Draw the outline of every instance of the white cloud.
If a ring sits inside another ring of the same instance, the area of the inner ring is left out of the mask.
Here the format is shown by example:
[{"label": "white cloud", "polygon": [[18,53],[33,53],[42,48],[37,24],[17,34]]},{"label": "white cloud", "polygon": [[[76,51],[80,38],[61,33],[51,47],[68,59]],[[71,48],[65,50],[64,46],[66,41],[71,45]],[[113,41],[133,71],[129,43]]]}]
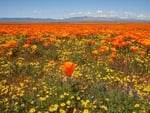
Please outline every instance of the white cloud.
[{"label": "white cloud", "polygon": [[102,13],[104,12],[101,10],[97,10],[96,13],[99,13],[97,14]]},{"label": "white cloud", "polygon": [[119,15],[117,12],[113,11],[109,11],[108,14],[109,17],[118,17]]},{"label": "white cloud", "polygon": [[146,16],[142,14],[138,15],[137,17],[142,19],[146,18]]},{"label": "white cloud", "polygon": [[126,11],[122,13],[118,13],[118,12],[111,10],[113,11],[108,11],[98,10],[94,12],[88,12],[90,11],[86,12],[76,12],[70,13],[66,15],[64,15],[64,18],[75,17],[84,16],[99,17],[104,17],[108,18],[106,17],[116,18],[116,17],[120,18],[129,19],[134,19],[132,18],[137,19],[150,19],[150,16],[147,16],[143,14],[137,14],[132,12]]},{"label": "white cloud", "polygon": [[139,14],[131,12],[125,12],[119,16],[121,17],[119,18],[129,19],[127,18],[134,19],[146,19],[146,20],[150,19],[150,17],[143,14]]},{"label": "white cloud", "polygon": [[85,16],[99,17],[117,17],[118,15],[118,13],[114,11],[105,12],[101,10],[97,10],[96,12],[74,12],[64,16],[65,18],[68,17],[72,17]]},{"label": "white cloud", "polygon": [[124,18],[136,18],[137,16],[137,14],[130,12],[124,12],[122,16]]},{"label": "white cloud", "polygon": [[92,12],[87,12],[88,15],[92,14],[90,13]]}]

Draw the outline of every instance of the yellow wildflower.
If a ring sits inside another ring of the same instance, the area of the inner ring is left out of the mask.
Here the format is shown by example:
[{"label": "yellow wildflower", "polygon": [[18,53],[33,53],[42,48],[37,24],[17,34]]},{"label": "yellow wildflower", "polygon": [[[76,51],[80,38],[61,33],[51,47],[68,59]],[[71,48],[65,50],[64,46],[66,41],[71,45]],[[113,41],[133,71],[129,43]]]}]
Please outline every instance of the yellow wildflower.
[{"label": "yellow wildflower", "polygon": [[71,101],[69,99],[66,103],[67,105],[71,105]]},{"label": "yellow wildflower", "polygon": [[66,104],[65,103],[61,103],[60,106],[64,107]]},{"label": "yellow wildflower", "polygon": [[84,109],[83,113],[89,113],[89,110],[88,109]]},{"label": "yellow wildflower", "polygon": [[36,112],[39,113],[43,113],[40,111]]},{"label": "yellow wildflower", "polygon": [[11,51],[7,52],[7,56],[11,56],[13,53],[14,52]]},{"label": "yellow wildflower", "polygon": [[60,98],[63,99],[64,97],[64,95],[60,95]]},{"label": "yellow wildflower", "polygon": [[31,88],[35,91],[37,90],[37,87],[35,87]]},{"label": "yellow wildflower", "polygon": [[78,100],[82,99],[78,96],[77,99]]},{"label": "yellow wildflower", "polygon": [[24,87],[24,83],[19,83],[21,87]]},{"label": "yellow wildflower", "polygon": [[29,113],[35,113],[36,109],[35,111],[35,108],[31,108],[29,111]]},{"label": "yellow wildflower", "polygon": [[88,100],[81,100],[82,105],[85,107],[87,107],[87,106],[90,101]]},{"label": "yellow wildflower", "polygon": [[57,111],[58,107],[58,104],[53,104],[55,105],[52,105],[49,107],[49,111],[52,112]]},{"label": "yellow wildflower", "polygon": [[64,93],[65,96],[69,96],[69,94],[65,92]]},{"label": "yellow wildflower", "polygon": [[105,98],[105,101],[109,102],[109,98]]},{"label": "yellow wildflower", "polygon": [[100,108],[106,111],[108,110],[107,106],[103,105],[101,106],[100,107]]},{"label": "yellow wildflower", "polygon": [[42,101],[46,101],[46,98],[44,97],[39,97],[39,100]]},{"label": "yellow wildflower", "polygon": [[77,113],[77,109],[75,107],[73,110],[73,113]]},{"label": "yellow wildflower", "polygon": [[59,112],[62,113],[66,113],[66,111],[62,109],[60,109]]},{"label": "yellow wildflower", "polygon": [[135,104],[134,107],[137,108],[141,105],[138,104]]},{"label": "yellow wildflower", "polygon": [[33,53],[37,48],[37,45],[33,45],[31,47]]}]

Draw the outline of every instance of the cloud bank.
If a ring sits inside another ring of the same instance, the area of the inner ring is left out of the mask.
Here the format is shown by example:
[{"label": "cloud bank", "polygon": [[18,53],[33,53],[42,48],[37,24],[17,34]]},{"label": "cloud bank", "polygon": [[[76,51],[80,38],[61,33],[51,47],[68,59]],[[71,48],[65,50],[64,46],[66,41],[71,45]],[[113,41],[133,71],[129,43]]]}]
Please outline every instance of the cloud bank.
[{"label": "cloud bank", "polygon": [[131,12],[126,12],[128,11],[121,13],[119,13],[115,11],[108,11],[98,10],[94,12],[88,12],[90,11],[86,12],[80,12],[82,11],[78,12],[73,12],[63,16],[65,17],[63,18],[77,17],[84,16],[99,17],[110,18],[114,18],[129,19],[142,19],[140,20],[145,19],[147,20],[150,19],[150,16],[147,16],[143,14],[138,14]]}]

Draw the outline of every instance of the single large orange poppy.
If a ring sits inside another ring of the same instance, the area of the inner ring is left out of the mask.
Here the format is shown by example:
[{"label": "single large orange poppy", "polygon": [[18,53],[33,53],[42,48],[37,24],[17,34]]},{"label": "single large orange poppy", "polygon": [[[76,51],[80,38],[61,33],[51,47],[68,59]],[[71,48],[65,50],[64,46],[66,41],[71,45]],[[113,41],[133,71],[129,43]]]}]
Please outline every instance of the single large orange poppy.
[{"label": "single large orange poppy", "polygon": [[62,66],[61,64],[60,68],[67,76],[71,77],[73,72],[74,72],[76,65],[75,63],[68,61],[69,62],[65,62]]}]

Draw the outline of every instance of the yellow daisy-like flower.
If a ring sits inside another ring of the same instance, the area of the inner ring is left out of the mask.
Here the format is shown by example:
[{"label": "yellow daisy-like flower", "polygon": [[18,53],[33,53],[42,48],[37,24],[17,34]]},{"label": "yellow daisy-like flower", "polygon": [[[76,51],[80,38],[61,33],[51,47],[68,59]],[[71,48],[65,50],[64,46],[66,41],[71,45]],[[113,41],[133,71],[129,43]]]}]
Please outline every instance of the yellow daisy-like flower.
[{"label": "yellow daisy-like flower", "polygon": [[60,109],[59,112],[62,113],[66,113],[66,111],[62,109]]},{"label": "yellow daisy-like flower", "polygon": [[89,105],[90,100],[81,100],[82,105],[85,107],[87,107],[88,103]]},{"label": "yellow daisy-like flower", "polygon": [[135,104],[134,107],[137,108],[141,106],[139,104]]},{"label": "yellow daisy-like flower", "polygon": [[71,105],[71,101],[69,99],[66,103],[67,105]]},{"label": "yellow daisy-like flower", "polygon": [[73,110],[73,113],[77,113],[77,109],[75,107]]},{"label": "yellow daisy-like flower", "polygon": [[46,101],[46,98],[44,97],[39,97],[39,100],[42,101]]},{"label": "yellow daisy-like flower", "polygon": [[100,108],[106,111],[108,110],[107,106],[103,105],[101,106],[100,107]]},{"label": "yellow daisy-like flower", "polygon": [[61,103],[60,106],[64,107],[66,104],[65,103]]},{"label": "yellow daisy-like flower", "polygon": [[32,90],[37,91],[37,87],[33,87]]},{"label": "yellow daisy-like flower", "polygon": [[109,98],[105,98],[105,101],[109,102]]},{"label": "yellow daisy-like flower", "polygon": [[58,108],[58,104],[53,104],[55,105],[51,105],[49,108],[49,111],[52,112],[56,111]]},{"label": "yellow daisy-like flower", "polygon": [[80,98],[78,95],[77,100],[81,100],[81,96]]},{"label": "yellow daisy-like flower", "polygon": [[62,100],[65,96],[64,95],[60,95],[60,97]]},{"label": "yellow daisy-like flower", "polygon": [[29,113],[35,113],[36,109],[35,111],[35,108],[31,108],[29,111]]},{"label": "yellow daisy-like flower", "polygon": [[64,96],[69,96],[69,94],[65,92],[64,91]]},{"label": "yellow daisy-like flower", "polygon": [[43,113],[40,111],[36,112],[39,113]]},{"label": "yellow daisy-like flower", "polygon": [[84,109],[83,113],[89,113],[89,110],[88,109]]}]

